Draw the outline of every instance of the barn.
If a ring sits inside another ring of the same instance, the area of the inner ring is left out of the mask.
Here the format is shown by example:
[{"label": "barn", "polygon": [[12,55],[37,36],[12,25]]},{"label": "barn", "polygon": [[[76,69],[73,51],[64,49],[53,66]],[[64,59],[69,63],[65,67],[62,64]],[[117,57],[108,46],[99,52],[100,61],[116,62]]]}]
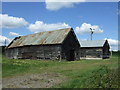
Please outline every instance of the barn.
[{"label": "barn", "polygon": [[80,46],[81,44],[80,51],[80,58],[83,59],[102,59],[109,58],[110,54],[110,50],[109,52],[110,47],[108,41],[106,40],[83,40],[85,41],[80,41]]},{"label": "barn", "polygon": [[67,61],[79,60],[80,58],[79,51],[80,45],[78,40],[75,34],[73,29],[71,28],[67,28],[65,29],[56,30],[52,31],[48,31],[32,34],[24,36],[20,36],[13,39],[11,43],[7,46],[6,51],[6,56],[12,59],[38,59],[59,60],[69,60]]}]

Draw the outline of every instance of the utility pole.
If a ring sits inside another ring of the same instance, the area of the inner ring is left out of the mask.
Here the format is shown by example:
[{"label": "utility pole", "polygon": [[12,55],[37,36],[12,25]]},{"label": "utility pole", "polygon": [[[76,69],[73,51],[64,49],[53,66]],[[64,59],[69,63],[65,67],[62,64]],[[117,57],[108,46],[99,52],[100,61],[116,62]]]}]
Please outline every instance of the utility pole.
[{"label": "utility pole", "polygon": [[90,27],[91,33],[91,39],[92,41],[93,30],[96,30],[91,28]]}]

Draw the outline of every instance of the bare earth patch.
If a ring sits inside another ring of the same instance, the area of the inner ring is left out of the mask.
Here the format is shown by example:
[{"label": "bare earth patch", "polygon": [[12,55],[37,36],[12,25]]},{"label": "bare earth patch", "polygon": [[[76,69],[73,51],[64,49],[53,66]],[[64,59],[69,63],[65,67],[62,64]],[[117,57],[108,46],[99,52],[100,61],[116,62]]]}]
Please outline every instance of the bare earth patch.
[{"label": "bare earth patch", "polygon": [[42,74],[34,74],[30,75],[18,76],[10,78],[3,78],[2,81],[2,87],[5,88],[49,88],[57,84],[59,84],[66,79],[65,78],[65,77],[57,73],[46,73]]}]

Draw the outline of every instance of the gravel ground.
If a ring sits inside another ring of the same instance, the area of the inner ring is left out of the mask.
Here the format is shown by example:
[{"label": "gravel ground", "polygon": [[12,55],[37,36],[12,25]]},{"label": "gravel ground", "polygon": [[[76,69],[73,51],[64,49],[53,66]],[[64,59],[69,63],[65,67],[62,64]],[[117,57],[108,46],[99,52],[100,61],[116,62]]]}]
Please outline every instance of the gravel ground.
[{"label": "gravel ground", "polygon": [[18,76],[10,78],[3,78],[2,81],[2,87],[5,88],[49,88],[57,84],[59,84],[63,81],[65,80],[65,76],[64,78],[62,75],[54,73],[46,73],[42,74],[34,74],[30,75]]}]

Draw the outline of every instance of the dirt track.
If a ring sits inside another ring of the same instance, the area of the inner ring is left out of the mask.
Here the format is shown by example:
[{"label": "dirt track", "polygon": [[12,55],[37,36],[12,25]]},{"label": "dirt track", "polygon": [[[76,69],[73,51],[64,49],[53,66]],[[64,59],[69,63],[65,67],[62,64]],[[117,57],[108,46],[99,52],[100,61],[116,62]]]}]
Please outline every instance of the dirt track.
[{"label": "dirt track", "polygon": [[66,79],[62,76],[62,75],[54,73],[45,73],[43,74],[34,74],[30,75],[18,76],[10,78],[3,78],[2,83],[2,87],[5,88],[49,88],[57,84],[59,84]]}]

